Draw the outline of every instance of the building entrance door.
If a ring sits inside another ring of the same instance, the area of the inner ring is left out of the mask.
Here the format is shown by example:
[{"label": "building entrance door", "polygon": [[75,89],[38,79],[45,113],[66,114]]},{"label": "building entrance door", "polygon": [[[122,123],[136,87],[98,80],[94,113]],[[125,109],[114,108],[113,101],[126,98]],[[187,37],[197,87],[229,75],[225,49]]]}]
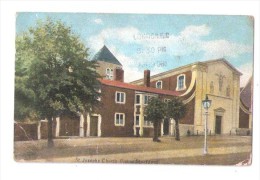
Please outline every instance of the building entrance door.
[{"label": "building entrance door", "polygon": [[221,134],[221,126],[222,116],[216,116],[215,130],[215,134]]},{"label": "building entrance door", "polygon": [[98,136],[98,117],[96,116],[91,116],[90,121],[90,136]]}]

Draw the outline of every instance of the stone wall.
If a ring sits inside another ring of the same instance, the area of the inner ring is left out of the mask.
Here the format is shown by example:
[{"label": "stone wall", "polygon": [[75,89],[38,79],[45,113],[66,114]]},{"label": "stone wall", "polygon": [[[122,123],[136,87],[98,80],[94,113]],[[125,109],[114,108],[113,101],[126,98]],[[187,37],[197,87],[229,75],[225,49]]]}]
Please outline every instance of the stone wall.
[{"label": "stone wall", "polygon": [[236,130],[236,134],[242,136],[247,136],[252,135],[252,131],[250,129],[246,128],[239,128]]}]

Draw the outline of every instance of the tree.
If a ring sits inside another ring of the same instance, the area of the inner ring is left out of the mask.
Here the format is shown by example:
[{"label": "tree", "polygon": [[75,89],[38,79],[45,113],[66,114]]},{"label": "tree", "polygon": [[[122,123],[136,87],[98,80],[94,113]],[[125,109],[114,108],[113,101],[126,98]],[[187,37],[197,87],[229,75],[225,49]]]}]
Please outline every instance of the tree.
[{"label": "tree", "polygon": [[175,124],[176,134],[175,138],[178,142],[180,140],[179,125],[179,120],[184,117],[186,112],[186,108],[182,101],[179,98],[175,97],[174,98],[167,102],[166,109],[166,116],[169,118],[173,118],[175,120]]},{"label": "tree", "polygon": [[[100,85],[98,80],[99,76],[95,70],[98,65],[92,61],[88,61],[88,50],[78,37],[72,32],[71,28],[66,26],[60,21],[54,21],[47,17],[47,20],[38,22],[36,27],[32,28],[27,32],[17,36],[16,47],[16,79],[24,78],[24,81],[20,83],[28,90],[22,93],[23,96],[30,92],[26,97],[30,97],[31,98],[27,101],[33,105],[29,108],[37,113],[38,117],[45,117],[48,121],[48,147],[53,147],[52,126],[52,119],[65,112],[73,113],[75,114],[88,112],[92,110],[98,102],[99,93],[98,92]],[[20,84],[16,83],[16,97],[20,97],[19,92],[21,88]],[[19,70],[23,72],[23,74],[18,74]],[[21,97],[19,101],[24,100]]]},{"label": "tree", "polygon": [[32,55],[34,54],[29,51],[28,47],[23,38],[25,36],[17,36],[16,39],[16,54],[15,59],[16,57],[15,64],[15,98],[14,119],[17,121],[34,120],[38,118],[38,114],[37,113],[33,107],[34,98],[35,96],[34,92],[30,89],[28,89],[29,68],[31,64],[32,60]]},{"label": "tree", "polygon": [[159,126],[161,122],[161,121],[165,116],[165,105],[160,99],[156,97],[157,98],[152,98],[150,99],[148,104],[146,108],[145,109],[145,114],[148,121],[152,121],[153,122],[154,130],[154,134],[153,141],[157,142],[161,142],[160,141],[158,137],[158,134]]}]

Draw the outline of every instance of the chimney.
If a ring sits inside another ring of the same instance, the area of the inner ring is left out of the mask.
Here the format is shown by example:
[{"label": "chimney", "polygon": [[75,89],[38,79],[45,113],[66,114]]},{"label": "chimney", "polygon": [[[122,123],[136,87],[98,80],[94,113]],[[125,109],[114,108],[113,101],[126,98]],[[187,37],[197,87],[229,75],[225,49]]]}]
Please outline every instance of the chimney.
[{"label": "chimney", "polygon": [[124,82],[124,70],[120,68],[115,68],[114,71],[114,80],[117,81]]},{"label": "chimney", "polygon": [[150,70],[145,70],[144,73],[144,86],[146,87],[150,87]]}]

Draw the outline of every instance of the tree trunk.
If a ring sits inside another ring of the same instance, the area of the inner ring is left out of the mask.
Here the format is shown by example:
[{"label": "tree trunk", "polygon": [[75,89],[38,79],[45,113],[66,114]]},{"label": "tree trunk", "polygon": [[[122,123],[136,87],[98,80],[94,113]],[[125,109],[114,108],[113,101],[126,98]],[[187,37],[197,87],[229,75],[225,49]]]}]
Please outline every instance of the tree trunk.
[{"label": "tree trunk", "polygon": [[154,124],[154,134],[153,141],[156,142],[160,142],[160,140],[158,138],[158,129],[159,125],[158,127],[159,122],[157,121],[155,121]]},{"label": "tree trunk", "polygon": [[54,146],[53,137],[52,128],[53,124],[52,117],[49,117],[47,118],[48,122],[48,143],[47,144],[48,148],[52,148]]},{"label": "tree trunk", "polygon": [[176,133],[175,140],[180,141],[179,127],[179,121],[177,120],[175,120],[175,125]]}]

